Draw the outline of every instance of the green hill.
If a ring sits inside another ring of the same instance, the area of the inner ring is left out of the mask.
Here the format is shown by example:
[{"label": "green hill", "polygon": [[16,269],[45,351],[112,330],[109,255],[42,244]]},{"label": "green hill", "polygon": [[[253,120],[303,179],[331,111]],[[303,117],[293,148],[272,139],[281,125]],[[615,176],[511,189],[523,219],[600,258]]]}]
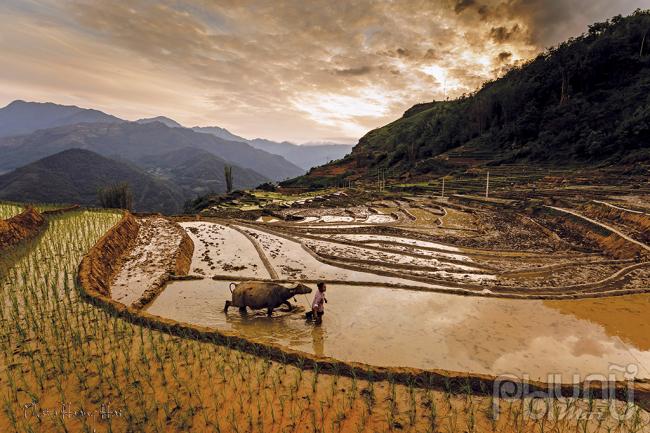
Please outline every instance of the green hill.
[{"label": "green hill", "polygon": [[545,52],[520,67],[512,69],[500,79],[487,83],[474,94],[451,101],[418,104],[407,111],[401,119],[370,132],[361,139],[350,155],[338,161],[311,170],[307,175],[284,183],[288,186],[314,186],[330,184],[343,179],[357,179],[376,175],[378,169],[390,169],[392,175],[407,178],[448,173],[478,165],[523,164],[551,163],[560,166],[576,166],[633,165],[650,161],[650,11],[639,11],[628,17],[617,16],[606,22],[592,25],[587,32]]},{"label": "green hill", "polygon": [[184,197],[177,187],[170,183],[155,178],[128,164],[103,157],[91,151],[79,149],[69,149],[17,169],[0,177],[0,199],[22,202],[38,202],[71,203],[95,206],[99,205],[97,194],[98,189],[117,183],[127,182],[132,190],[135,211],[154,211],[168,213],[176,213],[181,210]]},{"label": "green hill", "polygon": [[269,181],[269,179],[252,170],[235,166],[204,150],[191,147],[187,147],[160,155],[151,156],[140,160],[140,166],[144,167],[150,173],[163,178],[183,189],[185,195],[189,200],[198,196],[210,193],[219,193],[226,192],[226,187],[224,173],[224,167],[228,165],[232,166],[233,174],[233,184],[235,189],[248,189]]}]

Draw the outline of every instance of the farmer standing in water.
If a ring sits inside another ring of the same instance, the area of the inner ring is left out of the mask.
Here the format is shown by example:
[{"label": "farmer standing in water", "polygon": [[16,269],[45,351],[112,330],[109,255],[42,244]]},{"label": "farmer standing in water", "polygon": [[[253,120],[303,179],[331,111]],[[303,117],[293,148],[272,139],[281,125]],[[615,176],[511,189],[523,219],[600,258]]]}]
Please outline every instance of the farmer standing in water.
[{"label": "farmer standing in water", "polygon": [[308,320],[313,318],[316,324],[322,324],[322,317],[324,314],[324,303],[327,303],[327,299],[325,297],[326,286],[324,282],[318,282],[317,285],[318,290],[315,295],[311,306],[313,310],[307,313]]}]

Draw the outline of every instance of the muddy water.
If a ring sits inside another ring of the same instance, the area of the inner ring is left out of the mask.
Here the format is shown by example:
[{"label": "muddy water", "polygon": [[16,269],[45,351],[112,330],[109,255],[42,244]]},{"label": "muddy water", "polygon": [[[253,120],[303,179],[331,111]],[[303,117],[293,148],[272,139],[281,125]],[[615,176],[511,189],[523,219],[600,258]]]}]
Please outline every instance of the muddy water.
[{"label": "muddy water", "polygon": [[275,223],[280,221],[279,219],[274,217],[268,216],[260,216],[256,221],[256,222],[271,223]]},{"label": "muddy water", "polygon": [[309,247],[320,252],[339,257],[362,258],[366,260],[375,260],[398,264],[409,265],[416,265],[439,268],[441,269],[450,268],[455,270],[471,272],[477,269],[469,266],[442,263],[430,254],[430,258],[417,258],[397,252],[395,253],[391,252],[366,249],[361,246],[343,245],[325,241],[309,239],[304,241]]},{"label": "muddy water", "polygon": [[334,236],[334,238],[352,241],[366,241],[387,242],[395,242],[406,245],[420,247],[434,248],[448,251],[457,252],[462,251],[459,248],[434,242],[418,240],[414,239],[383,235],[365,234],[338,234]]},{"label": "muddy water", "polygon": [[270,277],[253,244],[241,233],[229,227],[219,224],[203,222],[185,222],[180,224],[187,232],[194,244],[194,250],[190,273],[205,275],[225,274],[246,277],[265,279]]},{"label": "muddy water", "polygon": [[327,215],[326,215],[323,215],[320,219],[321,222],[328,223],[339,223],[352,222],[356,219],[350,216]]},{"label": "muddy water", "polygon": [[364,223],[373,224],[386,224],[395,221],[395,219],[392,215],[380,214],[373,214],[368,216],[368,217],[364,222]]},{"label": "muddy water", "polygon": [[631,295],[630,296],[579,300],[571,302],[555,301],[545,301],[546,305],[563,312],[601,325],[608,335],[618,337],[627,343],[645,351],[650,351],[650,295]]},{"label": "muddy water", "polygon": [[299,223],[311,223],[315,222],[319,220],[319,217],[312,216],[308,216],[303,219],[304,220],[296,221]]},{"label": "muddy water", "polygon": [[315,252],[339,258],[343,263],[347,260],[353,261],[359,258],[374,262],[363,266],[369,269],[375,269],[379,266],[385,265],[389,268],[406,276],[412,273],[403,271],[407,270],[399,266],[418,267],[424,272],[423,276],[434,278],[469,280],[477,282],[496,280],[496,276],[474,267],[454,263],[442,262],[428,254],[429,258],[417,258],[404,254],[372,250],[354,246],[337,244],[331,242],[308,239],[304,243]]},{"label": "muddy water", "polygon": [[419,282],[405,278],[386,277],[368,272],[363,272],[350,270],[326,264],[321,262],[309,254],[298,242],[273,235],[262,231],[247,227],[239,227],[256,239],[280,277],[285,278],[315,280],[313,279],[388,283],[406,285],[415,285],[440,289],[448,289],[447,287]]},{"label": "muddy water", "polygon": [[[202,281],[172,282],[148,309],[150,313],[190,323],[235,331],[243,336],[265,340],[314,354],[384,366],[406,366],[430,369],[436,368],[477,373],[530,375],[531,379],[546,379],[548,374],[562,374],[562,382],[573,382],[572,374],[609,373],[610,364],[625,365],[632,363],[638,365],[638,377],[650,378],[650,348],[647,336],[647,319],[650,315],[650,296],[617,297],[610,309],[607,300],[593,301],[521,301],[467,297],[375,287],[332,285],[328,286],[326,312],[322,326],[316,327],[302,319],[303,310],[295,313],[275,313],[271,319],[260,313],[243,316],[235,309],[226,314],[222,310],[225,300],[229,299],[228,282]],[[299,306],[308,306],[308,300],[303,295],[297,299]],[[638,329],[625,323],[645,323],[645,327]],[[573,309],[582,312],[585,308],[591,312],[587,314],[574,314]]]},{"label": "muddy water", "polygon": [[[433,242],[401,237],[383,235],[367,234],[319,234],[318,236],[339,240],[357,242],[363,242],[362,246],[366,245],[392,249],[398,252],[414,253],[418,254],[427,255],[433,258],[451,259],[460,261],[473,262],[473,259],[463,254],[461,249],[453,246]],[[434,248],[439,251],[434,251],[426,248]]]}]

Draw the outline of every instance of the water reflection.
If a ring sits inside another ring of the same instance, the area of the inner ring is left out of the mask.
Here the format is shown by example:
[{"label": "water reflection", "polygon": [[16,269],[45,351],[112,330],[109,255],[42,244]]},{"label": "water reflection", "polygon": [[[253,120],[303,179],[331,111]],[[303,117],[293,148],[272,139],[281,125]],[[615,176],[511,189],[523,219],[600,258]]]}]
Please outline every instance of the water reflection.
[{"label": "water reflection", "polygon": [[642,294],[607,298],[586,299],[570,301],[545,301],[546,306],[602,326],[608,335],[618,337],[627,343],[639,349],[646,351],[650,351],[650,295]]},{"label": "water reflection", "polygon": [[[544,380],[548,374],[559,373],[568,381],[572,374],[607,373],[611,363],[622,365],[638,363],[641,377],[650,377],[650,354],[647,337],[649,295],[586,301],[529,301],[468,297],[374,287],[328,285],[328,301],[327,312],[322,325],[318,327],[304,320],[304,307],[290,313],[278,311],[269,319],[263,311],[242,316],[237,310],[223,314],[224,301],[229,298],[228,282],[203,281],[174,282],[160,295],[147,311],[184,322],[230,330],[244,336],[285,345],[293,349],[349,361],[355,361],[384,366],[402,366],[493,374],[529,374],[531,378]],[[590,304],[599,306],[592,317],[583,311]]]},{"label": "water reflection", "polygon": [[322,325],[312,325],[311,337],[312,335],[312,351],[314,355],[321,356],[325,356],[325,338],[326,338],[324,329]]}]

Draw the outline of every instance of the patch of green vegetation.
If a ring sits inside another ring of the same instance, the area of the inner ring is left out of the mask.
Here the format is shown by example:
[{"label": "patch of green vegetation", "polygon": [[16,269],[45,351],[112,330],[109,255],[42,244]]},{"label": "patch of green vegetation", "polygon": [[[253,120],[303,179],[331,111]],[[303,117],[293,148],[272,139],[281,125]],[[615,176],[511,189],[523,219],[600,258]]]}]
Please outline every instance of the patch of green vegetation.
[{"label": "patch of green vegetation", "polygon": [[0,220],[7,219],[12,217],[22,212],[24,208],[21,204],[17,203],[9,202],[0,202]]},{"label": "patch of green vegetation", "polygon": [[411,188],[415,187],[420,188],[426,188],[435,186],[436,182],[427,181],[429,182],[422,182],[404,183],[400,183],[392,185],[391,186],[391,187],[402,188]]},{"label": "patch of green vegetation", "polygon": [[50,211],[65,208],[71,206],[70,204],[58,203],[34,203],[4,202],[0,202],[0,219],[6,219],[18,214],[24,211],[28,207],[32,207],[40,212]]},{"label": "patch of green vegetation", "polygon": [[274,200],[286,202],[292,202],[306,199],[315,197],[315,196],[328,194],[336,191],[336,188],[324,188],[311,191],[307,191],[297,194],[284,194],[276,192],[252,191],[252,192],[258,199],[272,201]]}]

